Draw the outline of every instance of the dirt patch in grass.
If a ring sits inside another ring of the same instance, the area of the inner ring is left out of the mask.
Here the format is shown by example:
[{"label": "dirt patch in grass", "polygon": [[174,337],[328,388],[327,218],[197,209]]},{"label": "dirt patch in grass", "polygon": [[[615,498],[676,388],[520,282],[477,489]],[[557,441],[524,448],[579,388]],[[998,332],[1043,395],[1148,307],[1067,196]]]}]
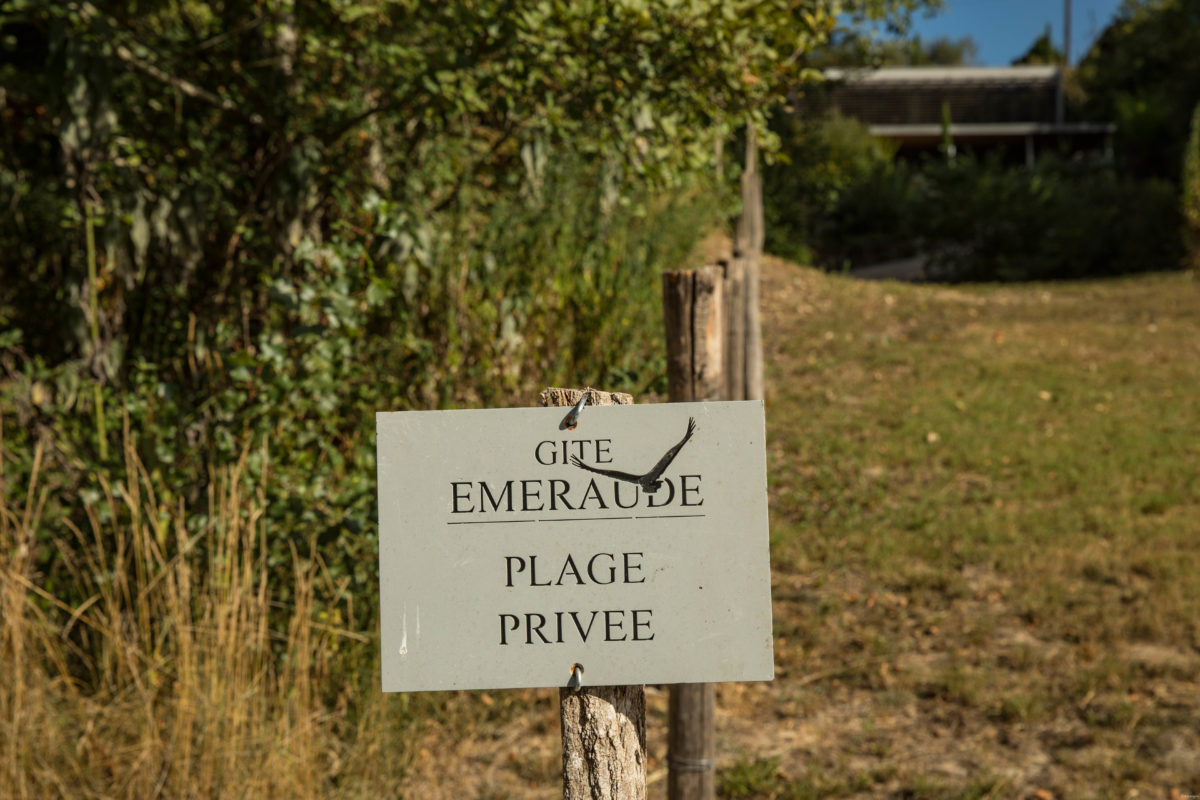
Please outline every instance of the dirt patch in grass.
[{"label": "dirt patch in grass", "polygon": [[[772,798],[1169,797],[1200,794],[1200,368],[1200,283],[1183,273],[1070,284],[946,287],[854,282],[767,258],[763,285],[777,678],[769,684],[726,684],[718,687],[718,765],[723,796]],[[441,695],[441,714],[428,722],[409,788],[413,797],[546,798],[559,796],[557,701],[554,692]],[[648,702],[650,796],[665,797],[666,694],[651,686]],[[488,722],[487,701],[507,708]]]}]

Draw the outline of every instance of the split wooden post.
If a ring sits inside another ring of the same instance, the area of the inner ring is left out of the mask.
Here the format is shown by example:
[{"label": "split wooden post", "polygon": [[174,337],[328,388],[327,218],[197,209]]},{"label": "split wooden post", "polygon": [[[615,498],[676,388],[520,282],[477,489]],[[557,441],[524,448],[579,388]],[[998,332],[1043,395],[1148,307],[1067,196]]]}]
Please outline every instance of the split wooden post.
[{"label": "split wooden post", "polygon": [[[738,359],[728,352],[729,304],[726,289],[731,286],[727,270],[718,265],[694,270],[669,271],[663,274],[664,315],[667,345],[669,397],[674,402],[726,399],[730,364]],[[715,795],[715,739],[713,723],[715,711],[715,689],[710,683],[674,684],[669,690],[668,775],[668,797],[672,800],[711,800]],[[738,292],[735,280],[731,291]]]},{"label": "split wooden post", "polygon": [[716,266],[707,266],[697,270],[678,270],[663,272],[664,321],[667,343],[667,372],[669,397],[672,402],[713,399],[724,399],[726,392],[726,361],[725,304],[724,300],[725,280],[723,268]]},{"label": "split wooden post", "polygon": [[[586,686],[586,665],[582,665],[585,684],[580,690],[560,688],[560,719],[561,723],[564,800],[646,800],[645,754],[646,748],[646,715],[644,686]],[[542,406],[573,407],[586,391],[589,405],[633,404],[633,397],[628,394],[574,389],[548,388],[538,396]],[[586,408],[581,413],[580,425],[588,425]],[[564,664],[564,674],[571,666]]]}]

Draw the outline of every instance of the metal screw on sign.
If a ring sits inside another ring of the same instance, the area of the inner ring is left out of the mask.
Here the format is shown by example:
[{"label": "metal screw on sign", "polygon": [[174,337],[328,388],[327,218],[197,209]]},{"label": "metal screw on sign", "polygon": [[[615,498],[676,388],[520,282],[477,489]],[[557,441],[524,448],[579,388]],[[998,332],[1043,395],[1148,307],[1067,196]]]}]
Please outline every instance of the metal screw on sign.
[{"label": "metal screw on sign", "polygon": [[582,664],[574,663],[571,668],[571,676],[567,684],[567,688],[577,692],[582,690],[583,686],[583,677],[584,668]]},{"label": "metal screw on sign", "polygon": [[560,427],[567,430],[574,430],[577,426],[580,413],[587,402],[592,390],[589,388],[583,390],[579,399],[575,405],[563,420]]}]

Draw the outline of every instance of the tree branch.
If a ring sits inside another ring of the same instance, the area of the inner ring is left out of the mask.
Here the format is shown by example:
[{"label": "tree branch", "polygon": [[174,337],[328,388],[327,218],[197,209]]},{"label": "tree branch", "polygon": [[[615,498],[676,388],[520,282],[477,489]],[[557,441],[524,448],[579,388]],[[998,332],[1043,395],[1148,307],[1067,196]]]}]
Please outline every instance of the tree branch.
[{"label": "tree branch", "polygon": [[232,99],[214,94],[185,79],[173,76],[156,66],[136,56],[127,46],[118,44],[114,50],[118,58],[144,74],[170,86],[186,96],[202,100],[221,109],[237,113],[256,125],[264,125],[264,118],[256,112],[245,113]]},{"label": "tree branch", "polygon": [[[186,96],[201,100],[217,107],[237,114],[255,125],[264,125],[265,119],[256,112],[247,112],[231,99],[213,93],[186,79],[174,76],[152,63],[139,57],[125,44],[117,43],[114,49],[116,56],[122,61],[142,73],[175,89]],[[80,6],[85,18],[102,17],[112,30],[116,28],[113,18],[101,11],[90,2],[85,2]]]}]

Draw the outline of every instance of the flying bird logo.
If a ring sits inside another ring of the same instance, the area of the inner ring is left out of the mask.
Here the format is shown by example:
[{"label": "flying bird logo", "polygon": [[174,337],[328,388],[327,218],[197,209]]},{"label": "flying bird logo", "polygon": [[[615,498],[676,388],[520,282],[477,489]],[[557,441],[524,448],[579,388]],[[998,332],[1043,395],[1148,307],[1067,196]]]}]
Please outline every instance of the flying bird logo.
[{"label": "flying bird logo", "polygon": [[589,471],[617,479],[637,484],[648,494],[655,494],[661,487],[663,482],[661,476],[672,462],[683,447],[692,437],[696,429],[696,424],[694,418],[689,418],[686,432],[683,438],[663,455],[650,471],[642,475],[636,475],[616,470],[602,469],[586,464],[577,456],[572,456],[571,462],[576,466]]}]

